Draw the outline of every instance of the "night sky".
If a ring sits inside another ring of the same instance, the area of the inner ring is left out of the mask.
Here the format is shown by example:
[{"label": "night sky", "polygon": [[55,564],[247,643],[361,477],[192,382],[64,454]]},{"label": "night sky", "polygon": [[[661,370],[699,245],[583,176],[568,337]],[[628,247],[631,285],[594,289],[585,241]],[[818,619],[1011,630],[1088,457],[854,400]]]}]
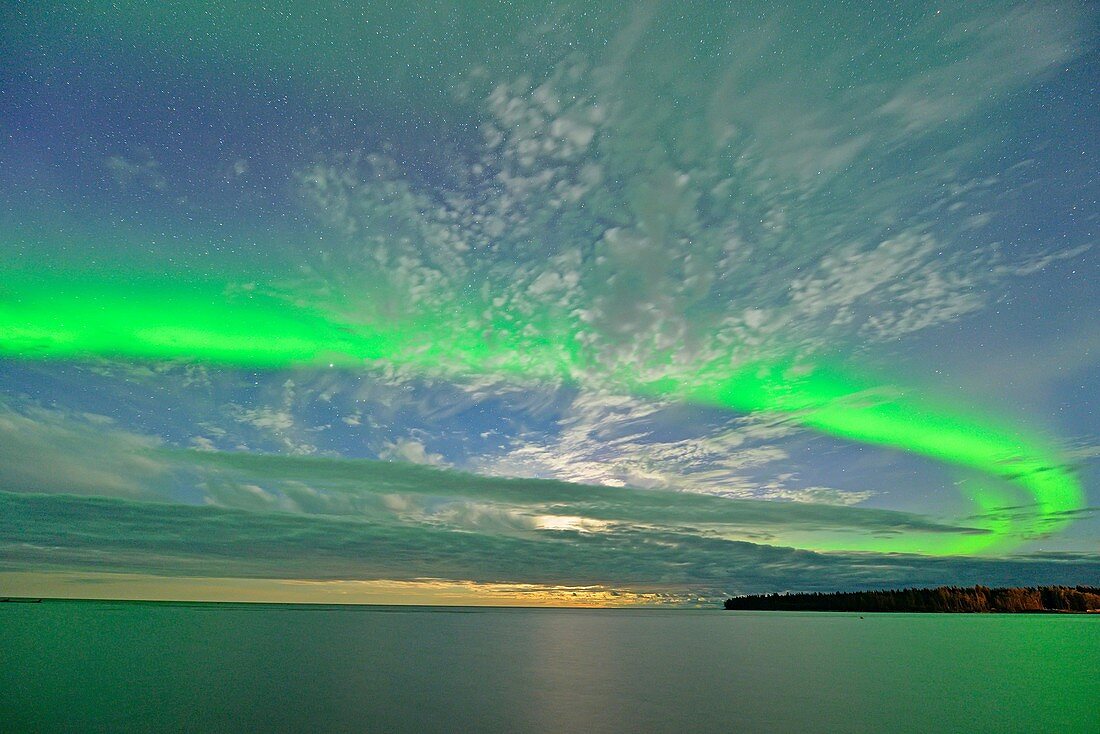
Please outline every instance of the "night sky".
[{"label": "night sky", "polygon": [[1100,583],[1100,208],[1099,12],[1085,3],[638,3],[384,3],[26,2],[0,8],[0,593],[67,596],[506,603],[685,603],[750,592],[960,584]]}]

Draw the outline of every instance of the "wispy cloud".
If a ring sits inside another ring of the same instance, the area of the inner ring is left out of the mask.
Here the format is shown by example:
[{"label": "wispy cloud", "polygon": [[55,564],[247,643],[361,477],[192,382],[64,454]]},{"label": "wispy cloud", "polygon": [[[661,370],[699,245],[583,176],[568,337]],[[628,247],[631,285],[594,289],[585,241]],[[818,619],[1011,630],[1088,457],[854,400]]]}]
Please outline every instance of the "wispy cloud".
[{"label": "wispy cloud", "polygon": [[[928,152],[909,145],[916,135],[946,130],[1082,53],[1079,24],[1070,9],[1021,9],[992,18],[962,9],[928,16],[906,29],[915,44],[946,35],[951,42],[927,59],[905,61],[890,75],[869,68],[853,78],[849,60],[834,55],[753,75],[759,59],[735,52],[696,85],[711,90],[705,110],[665,110],[662,102],[644,94],[651,82],[623,72],[621,53],[636,54],[640,69],[652,61],[639,45],[625,42],[606,58],[573,53],[541,74],[500,78],[484,66],[473,70],[457,97],[481,113],[480,145],[453,157],[445,176],[426,179],[397,165],[393,150],[335,152],[300,172],[303,201],[319,220],[346,235],[349,245],[311,265],[316,297],[352,320],[412,306],[428,314],[461,313],[455,328],[532,344],[584,349],[585,363],[559,354],[575,379],[604,384],[609,374],[631,373],[641,379],[688,374],[698,365],[794,351],[810,355],[848,344],[893,340],[978,313],[990,305],[1002,280],[1035,272],[1045,258],[1077,256],[1079,250],[1009,260],[992,241],[962,250],[936,232],[970,230],[991,216],[975,206],[984,184],[961,173],[977,154],[964,145]],[[794,43],[781,47],[774,30],[740,27],[730,31],[760,55],[771,46],[781,59],[816,52]],[[895,155],[922,170],[879,182],[876,170],[896,168]],[[892,48],[899,41],[869,27],[870,43]],[[842,221],[834,215],[838,197],[856,211]],[[694,127],[695,111],[712,129],[705,134]],[[801,111],[794,89],[805,89],[808,108]],[[831,89],[842,95],[842,105],[820,97]]]},{"label": "wispy cloud", "polygon": [[51,410],[29,405],[19,410],[0,401],[0,488],[7,491],[46,492],[77,494],[104,494],[135,497],[155,497],[157,492],[151,487],[165,480],[170,468],[168,463],[156,453],[162,441],[151,436],[136,434],[117,427],[111,418],[98,414]]}]

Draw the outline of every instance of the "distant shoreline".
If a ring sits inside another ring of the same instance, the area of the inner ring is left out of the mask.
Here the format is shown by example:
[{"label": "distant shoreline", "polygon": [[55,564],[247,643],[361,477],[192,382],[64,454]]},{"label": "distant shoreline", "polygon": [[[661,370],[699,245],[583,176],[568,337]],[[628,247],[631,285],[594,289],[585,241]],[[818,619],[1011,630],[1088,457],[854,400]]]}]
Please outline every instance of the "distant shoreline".
[{"label": "distant shoreline", "polygon": [[[723,601],[724,610],[732,611],[866,613],[902,613],[957,614],[962,613],[1056,615],[1100,615],[1100,587],[1083,586],[1063,587],[992,588],[978,586],[974,587],[947,587],[849,592],[778,593],[733,597]],[[644,606],[631,607],[483,605],[387,604],[372,603],[230,600],[144,599],[78,597],[36,597],[0,596],[0,604],[81,603],[120,604],[138,606],[230,607],[294,607],[307,609],[390,610],[451,610],[455,612],[501,610],[576,610],[703,611],[706,607]]]},{"label": "distant shoreline", "polygon": [[979,585],[972,587],[911,588],[888,590],[824,593],[791,593],[741,596],[728,599],[722,604],[726,610],[753,611],[816,611],[829,612],[900,613],[1091,614],[1100,614],[1100,587],[1082,586],[1003,587],[992,588]]}]

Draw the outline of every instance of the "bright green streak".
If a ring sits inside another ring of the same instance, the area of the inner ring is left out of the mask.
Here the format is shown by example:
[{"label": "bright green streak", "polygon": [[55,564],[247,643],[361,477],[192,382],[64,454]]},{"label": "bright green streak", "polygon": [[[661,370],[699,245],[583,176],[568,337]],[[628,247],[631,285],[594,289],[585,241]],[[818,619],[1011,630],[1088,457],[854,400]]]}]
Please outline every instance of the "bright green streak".
[{"label": "bright green streak", "polygon": [[[447,375],[509,375],[532,379],[569,378],[586,367],[566,318],[544,318],[532,337],[521,323],[497,321],[489,328],[472,313],[454,313],[445,318],[359,319],[375,323],[340,324],[325,312],[312,310],[278,296],[206,283],[158,281],[86,281],[8,274],[0,291],[0,355],[23,359],[186,359],[231,366],[274,368],[296,365],[360,366],[376,362]],[[1075,477],[1039,441],[1005,428],[899,395],[875,396],[874,386],[830,368],[797,369],[792,361],[725,367],[704,364],[690,380],[674,377],[646,383],[625,375],[615,375],[611,384],[636,393],[742,410],[770,412],[826,434],[915,453],[1011,482],[1028,495],[1035,510],[1029,519],[993,519],[972,535],[843,540],[827,548],[957,554],[1008,546],[1026,535],[1054,531],[1067,524],[1066,514],[1083,506],[1083,493]],[[1009,499],[990,488],[972,498],[980,511],[991,511]],[[559,324],[560,333],[546,331],[549,324]]]},{"label": "bright green streak", "polygon": [[[1063,514],[1083,507],[1083,492],[1073,474],[1037,441],[944,408],[936,409],[905,397],[876,395],[872,385],[821,367],[800,375],[793,364],[755,364],[707,383],[705,387],[681,392],[690,400],[742,410],[761,410],[787,415],[800,424],[834,436],[908,451],[1009,481],[1026,491],[1034,505],[1033,519],[1011,522],[999,517],[989,522],[986,533],[935,542],[936,548],[923,547],[924,551],[957,555],[1005,545],[1013,539],[1005,536],[1055,531],[1068,523]],[[985,489],[972,497],[980,512],[992,512],[1012,502],[995,489]],[[898,544],[889,540],[891,550],[901,550]]]}]

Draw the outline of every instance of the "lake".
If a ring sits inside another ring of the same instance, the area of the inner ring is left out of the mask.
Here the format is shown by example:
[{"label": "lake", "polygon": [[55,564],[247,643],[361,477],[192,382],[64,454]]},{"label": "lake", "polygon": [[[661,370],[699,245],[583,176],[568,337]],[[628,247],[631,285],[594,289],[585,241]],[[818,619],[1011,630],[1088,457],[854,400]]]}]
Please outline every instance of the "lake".
[{"label": "lake", "polygon": [[246,731],[493,732],[542,731],[903,732],[1100,732],[1100,616],[955,615],[729,612],[718,610],[603,610],[138,603],[48,600],[40,604],[0,604],[0,731]]}]

